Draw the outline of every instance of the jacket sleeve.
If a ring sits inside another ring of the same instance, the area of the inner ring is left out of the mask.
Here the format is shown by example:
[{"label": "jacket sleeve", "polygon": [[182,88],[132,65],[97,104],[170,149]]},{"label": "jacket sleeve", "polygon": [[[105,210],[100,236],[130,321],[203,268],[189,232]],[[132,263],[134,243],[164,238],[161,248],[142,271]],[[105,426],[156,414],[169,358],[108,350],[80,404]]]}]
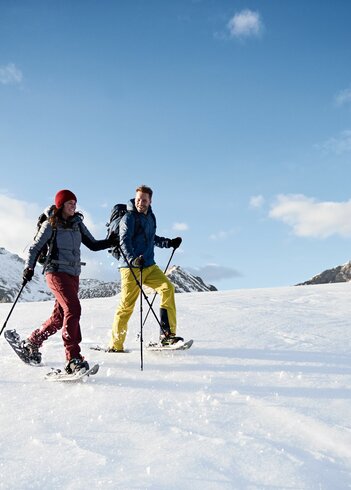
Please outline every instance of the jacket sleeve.
[{"label": "jacket sleeve", "polygon": [[107,239],[100,240],[96,240],[92,235],[83,222],[80,222],[80,227],[82,239],[82,243],[88,248],[93,251],[98,251],[106,249],[110,247],[111,245],[110,241]]},{"label": "jacket sleeve", "polygon": [[41,227],[35,238],[34,242],[32,244],[29,249],[26,261],[25,262],[25,268],[29,268],[34,269],[38,258],[41,251],[45,244],[49,242],[52,236],[53,230],[52,226],[47,220]]},{"label": "jacket sleeve", "polygon": [[120,246],[123,252],[129,263],[136,257],[133,246],[132,241],[132,237],[134,236],[134,232],[136,224],[135,221],[135,217],[133,213],[126,213],[120,221],[119,230]]},{"label": "jacket sleeve", "polygon": [[[170,242],[172,241],[170,240],[172,239],[159,236],[155,233],[154,237],[154,245],[160,248],[170,248],[171,246]],[[152,212],[152,218],[155,232],[156,232],[156,218],[154,214]]]},{"label": "jacket sleeve", "polygon": [[157,235],[155,235],[154,242],[157,247],[162,248],[170,248],[171,246],[170,241],[171,243],[171,239],[169,238],[161,237]]}]

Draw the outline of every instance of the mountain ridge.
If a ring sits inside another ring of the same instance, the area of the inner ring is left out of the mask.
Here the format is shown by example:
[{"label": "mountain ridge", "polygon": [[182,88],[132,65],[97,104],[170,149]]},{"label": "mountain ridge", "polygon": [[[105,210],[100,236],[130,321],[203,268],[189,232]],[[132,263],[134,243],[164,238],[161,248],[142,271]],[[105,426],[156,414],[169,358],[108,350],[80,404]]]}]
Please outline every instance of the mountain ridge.
[{"label": "mountain ridge", "polygon": [[[0,302],[13,302],[15,299],[22,285],[22,275],[24,267],[24,260],[17,255],[10,252],[0,246]],[[206,284],[200,277],[195,276],[181,268],[180,266],[174,265],[167,270],[166,274],[174,285],[176,293],[218,291],[213,285]],[[120,292],[120,284],[119,280],[111,282],[90,278],[80,278],[79,298],[84,299],[114,296]],[[43,301],[52,300],[53,296],[46,284],[45,278],[41,272],[41,268],[37,266],[33,278],[25,287],[21,295],[20,301]],[[115,274],[118,279],[120,274]]]},{"label": "mountain ridge", "polygon": [[324,271],[312,277],[312,278],[301,283],[296,284],[296,286],[311,285],[321,284],[338,283],[347,282],[351,281],[351,263],[350,261],[346,263]]}]

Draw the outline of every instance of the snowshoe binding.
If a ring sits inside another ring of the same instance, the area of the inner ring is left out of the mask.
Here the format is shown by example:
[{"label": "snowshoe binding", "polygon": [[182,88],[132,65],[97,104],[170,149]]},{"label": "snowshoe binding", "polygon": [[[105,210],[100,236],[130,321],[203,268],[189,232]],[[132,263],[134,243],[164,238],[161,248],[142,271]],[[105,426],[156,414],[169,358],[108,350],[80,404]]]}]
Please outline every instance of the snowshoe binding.
[{"label": "snowshoe binding", "polygon": [[173,335],[175,334],[171,334],[167,336],[161,336],[160,340],[160,344],[165,347],[166,346],[170,346],[178,343],[179,342],[184,342],[184,339],[181,337]]},{"label": "snowshoe binding", "polygon": [[89,370],[89,366],[88,362],[83,359],[85,358],[73,358],[67,362],[65,368],[65,372],[68,374],[82,374]]}]

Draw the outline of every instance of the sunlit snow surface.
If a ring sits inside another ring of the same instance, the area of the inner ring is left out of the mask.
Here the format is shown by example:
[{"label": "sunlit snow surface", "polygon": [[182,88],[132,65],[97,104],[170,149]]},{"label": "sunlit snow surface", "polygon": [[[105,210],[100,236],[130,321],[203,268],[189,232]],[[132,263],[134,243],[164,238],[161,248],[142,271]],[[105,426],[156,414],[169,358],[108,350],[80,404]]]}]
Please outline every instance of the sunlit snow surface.
[{"label": "sunlit snow surface", "polygon": [[[140,370],[140,345],[137,335],[140,329],[140,311],[138,303],[131,320],[126,345],[132,351],[128,354],[107,354],[90,350],[93,344],[107,345],[117,297],[83,300],[82,329],[83,333],[82,352],[90,363],[97,361],[101,365],[99,373],[86,382],[72,385],[51,383],[42,379],[51,366],[62,367],[64,362],[62,341],[59,332],[43,346],[43,366],[28,367],[16,357],[2,336],[0,340],[0,489],[189,489],[193,490],[234,489],[276,490],[281,489],[351,489],[351,283],[332,285],[182,294],[176,295],[178,314],[178,333],[186,338],[194,338],[194,346],[187,352],[159,353],[144,352],[144,371]],[[52,308],[52,302],[18,303],[7,325],[25,336],[47,318]],[[150,314],[143,330],[145,344],[157,338],[158,327]],[[1,325],[5,320],[11,304],[1,304],[0,309]],[[144,301],[143,316],[147,311]]]}]

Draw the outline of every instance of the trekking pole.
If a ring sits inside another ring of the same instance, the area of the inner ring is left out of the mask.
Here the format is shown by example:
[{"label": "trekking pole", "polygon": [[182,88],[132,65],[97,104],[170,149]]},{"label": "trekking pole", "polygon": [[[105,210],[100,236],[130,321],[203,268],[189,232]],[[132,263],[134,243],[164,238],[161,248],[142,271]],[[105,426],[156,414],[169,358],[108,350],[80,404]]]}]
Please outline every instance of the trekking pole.
[{"label": "trekking pole", "polygon": [[[140,345],[141,365],[141,371],[143,371],[143,320],[142,313],[143,315],[143,304],[142,302],[143,296],[141,291],[140,296]],[[142,273],[142,267],[140,267],[140,279],[141,289],[142,287],[143,282]]]},{"label": "trekking pole", "polygon": [[119,245],[119,249],[131,272],[135,281],[138,286],[140,290],[142,295],[146,301],[158,324],[161,330],[166,337],[168,336],[168,332],[166,332],[155,312],[151,305],[149,300],[140,283],[133,269],[128,260],[121,247]]},{"label": "trekking pole", "polygon": [[4,323],[0,332],[0,336],[5,328],[9,319],[16,304],[24,288],[27,283],[27,281],[28,280],[24,279],[22,285],[16,298],[8,315]]},{"label": "trekking pole", "polygon": [[[151,307],[150,305],[146,315],[144,319],[143,326],[144,326],[149,314],[150,310],[153,305],[154,302],[157,295],[157,292],[155,292],[153,298],[151,302]],[[170,257],[168,262],[164,270],[164,275],[167,271],[174,254],[176,249],[173,249],[173,250]]]}]

